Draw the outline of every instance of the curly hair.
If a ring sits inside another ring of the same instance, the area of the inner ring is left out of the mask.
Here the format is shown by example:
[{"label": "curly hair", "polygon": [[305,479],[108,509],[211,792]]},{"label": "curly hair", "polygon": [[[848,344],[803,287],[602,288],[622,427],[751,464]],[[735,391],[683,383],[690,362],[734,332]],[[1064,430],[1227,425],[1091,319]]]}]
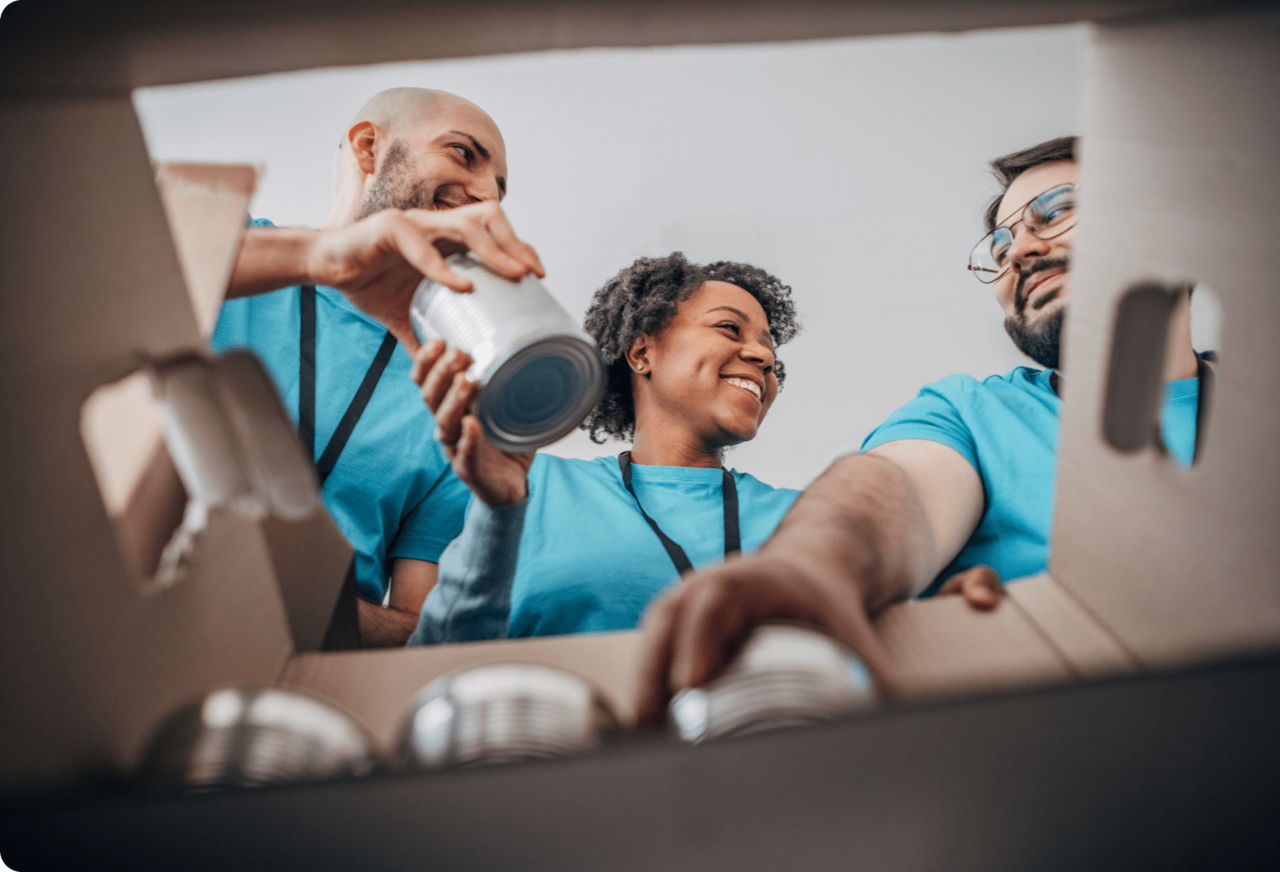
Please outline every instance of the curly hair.
[{"label": "curly hair", "polygon": [[[677,312],[677,306],[708,281],[721,281],[738,286],[752,295],[762,305],[776,347],[796,337],[800,327],[791,298],[791,288],[764,270],[748,264],[724,261],[703,265],[690,263],[680,251],[661,258],[642,258],[621,271],[595,293],[584,320],[584,329],[596,340],[606,365],[606,384],[601,400],[581,426],[598,445],[607,437],[623,440],[633,437],[636,422],[630,368],[624,356],[640,335],[657,333],[667,325]],[[775,372],[780,388],[785,376],[782,362],[775,360]]]}]

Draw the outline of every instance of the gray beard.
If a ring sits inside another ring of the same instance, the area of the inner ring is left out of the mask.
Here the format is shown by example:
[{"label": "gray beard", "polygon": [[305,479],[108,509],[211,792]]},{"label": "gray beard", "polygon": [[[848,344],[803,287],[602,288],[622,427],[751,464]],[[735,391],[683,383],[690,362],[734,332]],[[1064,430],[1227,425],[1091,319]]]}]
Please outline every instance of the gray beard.
[{"label": "gray beard", "polygon": [[402,141],[397,140],[391,144],[385,158],[366,195],[358,217],[362,219],[378,212],[392,208],[402,210],[414,208],[431,208],[433,198],[430,186],[415,178],[415,168],[414,163]]},{"label": "gray beard", "polygon": [[1029,324],[1017,315],[1008,316],[1004,322],[1005,330],[1020,351],[1042,366],[1048,369],[1058,369],[1060,344],[1064,321],[1064,308],[1059,308],[1033,326]]}]

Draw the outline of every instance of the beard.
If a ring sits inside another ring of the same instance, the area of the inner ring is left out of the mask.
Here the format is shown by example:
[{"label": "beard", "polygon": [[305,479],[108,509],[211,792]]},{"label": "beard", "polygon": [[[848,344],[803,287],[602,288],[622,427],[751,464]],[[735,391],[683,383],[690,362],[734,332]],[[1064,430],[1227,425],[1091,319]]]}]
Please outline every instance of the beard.
[{"label": "beard", "polygon": [[1061,308],[1046,316],[1037,323],[1031,324],[1019,315],[1011,315],[1005,319],[1004,326],[1007,333],[1021,352],[1047,369],[1057,369],[1059,365],[1059,357],[1060,343],[1064,320],[1064,312]]},{"label": "beard", "polygon": [[[1006,318],[1004,324],[1006,332],[1020,351],[1045,368],[1058,369],[1061,336],[1064,320],[1064,312],[1062,308],[1047,315],[1037,323],[1029,323],[1026,317],[1027,299],[1024,292],[1025,285],[1032,276],[1041,271],[1060,268],[1069,269],[1069,260],[1065,257],[1055,258],[1043,258],[1035,262],[1020,276],[1014,299],[1014,313]],[[1038,310],[1057,298],[1059,291],[1055,289],[1041,296],[1032,308]]]},{"label": "beard", "polygon": [[402,210],[415,208],[430,209],[434,199],[430,184],[416,177],[416,166],[407,148],[402,141],[396,140],[389,147],[386,155],[366,195],[358,217],[362,219],[383,210],[392,208]]}]

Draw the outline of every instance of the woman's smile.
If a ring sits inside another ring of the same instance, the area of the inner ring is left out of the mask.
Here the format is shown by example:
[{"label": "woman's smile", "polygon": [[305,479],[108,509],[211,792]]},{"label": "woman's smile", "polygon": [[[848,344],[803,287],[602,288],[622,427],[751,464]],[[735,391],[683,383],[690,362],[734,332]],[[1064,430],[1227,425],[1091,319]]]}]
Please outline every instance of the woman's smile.
[{"label": "woman's smile", "polygon": [[762,389],[760,385],[754,381],[738,376],[722,376],[728,384],[745,390],[753,395],[757,401],[762,401]]}]

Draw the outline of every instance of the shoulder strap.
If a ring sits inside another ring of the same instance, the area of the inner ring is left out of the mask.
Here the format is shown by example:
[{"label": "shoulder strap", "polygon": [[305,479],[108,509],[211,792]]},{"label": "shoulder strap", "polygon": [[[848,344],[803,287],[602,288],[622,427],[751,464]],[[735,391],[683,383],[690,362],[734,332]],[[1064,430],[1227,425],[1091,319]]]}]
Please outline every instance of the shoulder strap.
[{"label": "shoulder strap", "polygon": [[[317,323],[316,307],[317,293],[314,285],[301,286],[300,311],[299,397],[299,436],[310,458],[315,458],[315,418]],[[322,487],[330,474],[369,402],[380,379],[394,352],[396,339],[387,332],[360,385],[316,464],[319,480]]]}]

